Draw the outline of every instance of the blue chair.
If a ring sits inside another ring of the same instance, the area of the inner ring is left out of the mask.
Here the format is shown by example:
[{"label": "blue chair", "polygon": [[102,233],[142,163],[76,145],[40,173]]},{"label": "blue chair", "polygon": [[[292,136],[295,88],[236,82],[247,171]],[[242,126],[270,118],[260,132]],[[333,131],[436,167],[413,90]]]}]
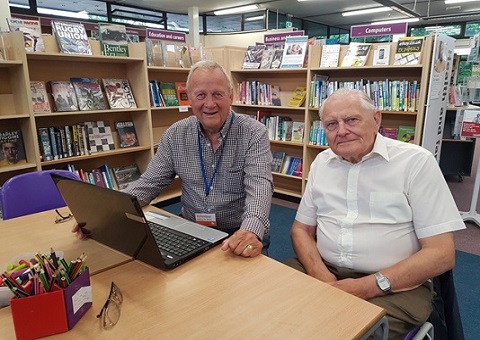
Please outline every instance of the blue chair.
[{"label": "blue chair", "polygon": [[81,180],[76,174],[66,170],[42,170],[44,171],[31,172],[18,175],[7,180],[2,187],[0,193],[0,202],[2,210],[2,215],[4,220],[66,206],[66,204],[57,189],[50,175],[52,173],[79,180]]}]

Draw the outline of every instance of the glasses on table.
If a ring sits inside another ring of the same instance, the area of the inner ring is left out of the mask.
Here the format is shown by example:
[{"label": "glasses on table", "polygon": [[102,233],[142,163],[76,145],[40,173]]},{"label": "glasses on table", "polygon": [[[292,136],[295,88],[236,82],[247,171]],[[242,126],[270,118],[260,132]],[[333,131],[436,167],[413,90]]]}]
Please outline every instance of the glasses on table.
[{"label": "glasses on table", "polygon": [[121,305],[123,301],[123,295],[117,285],[112,281],[109,295],[99,314],[98,313],[97,318],[101,318],[103,327],[106,329],[113,327],[118,321],[120,317],[120,313]]},{"label": "glasses on table", "polygon": [[56,220],[55,218],[55,223],[62,223],[68,221],[72,219],[73,215],[69,213],[68,215],[62,215],[57,208],[55,211],[57,215]]}]

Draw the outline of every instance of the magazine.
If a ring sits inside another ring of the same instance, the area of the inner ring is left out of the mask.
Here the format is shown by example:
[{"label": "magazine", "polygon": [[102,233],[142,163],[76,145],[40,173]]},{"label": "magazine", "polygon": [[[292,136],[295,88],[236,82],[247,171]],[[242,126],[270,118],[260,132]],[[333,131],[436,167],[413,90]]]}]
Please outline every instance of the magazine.
[{"label": "magazine", "polygon": [[99,37],[102,55],[109,56],[129,56],[129,52],[127,38],[126,29],[125,25],[120,24],[106,23],[98,23],[99,33]]},{"label": "magazine", "polygon": [[68,22],[52,20],[52,29],[57,41],[59,48],[62,53],[73,54],[79,54],[92,55],[92,51],[85,27],[83,23],[77,22]]},{"label": "magazine", "polygon": [[7,21],[10,31],[22,31],[24,36],[25,50],[28,52],[44,52],[45,50],[43,39],[41,33],[41,26],[39,20],[25,19],[11,18],[7,18]]}]

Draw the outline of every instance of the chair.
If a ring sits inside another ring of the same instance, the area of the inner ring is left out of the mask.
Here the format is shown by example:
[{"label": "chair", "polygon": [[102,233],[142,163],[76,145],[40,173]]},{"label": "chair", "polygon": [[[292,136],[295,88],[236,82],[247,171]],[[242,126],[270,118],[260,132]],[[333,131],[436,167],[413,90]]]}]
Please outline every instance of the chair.
[{"label": "chair", "polygon": [[42,170],[44,171],[31,172],[15,176],[7,180],[2,187],[0,193],[0,201],[2,209],[3,219],[9,219],[21,216],[66,206],[66,204],[57,189],[50,175],[52,173],[79,180],[81,180],[76,174],[66,170]]}]

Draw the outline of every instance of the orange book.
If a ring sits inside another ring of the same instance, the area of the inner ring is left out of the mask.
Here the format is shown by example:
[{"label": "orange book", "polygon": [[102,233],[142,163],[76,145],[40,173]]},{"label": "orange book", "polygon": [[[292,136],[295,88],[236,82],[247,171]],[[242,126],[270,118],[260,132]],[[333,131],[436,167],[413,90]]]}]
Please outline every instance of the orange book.
[{"label": "orange book", "polygon": [[186,106],[190,105],[188,99],[188,97],[186,87],[186,82],[175,82],[175,87],[178,101],[180,106]]}]

